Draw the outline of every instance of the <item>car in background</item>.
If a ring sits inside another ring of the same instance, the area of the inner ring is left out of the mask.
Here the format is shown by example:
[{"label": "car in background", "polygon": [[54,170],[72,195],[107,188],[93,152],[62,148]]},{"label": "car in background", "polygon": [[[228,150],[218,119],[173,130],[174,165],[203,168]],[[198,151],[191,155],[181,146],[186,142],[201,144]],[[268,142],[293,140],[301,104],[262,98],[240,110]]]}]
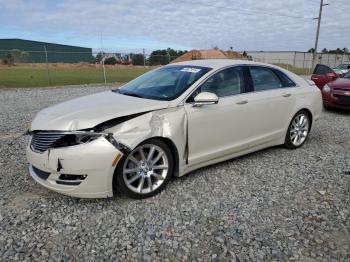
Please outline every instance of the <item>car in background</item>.
[{"label": "car in background", "polygon": [[345,64],[341,64],[333,68],[334,72],[341,77],[347,73],[350,72],[350,63],[343,63]]},{"label": "car in background", "polygon": [[319,64],[316,66],[312,76],[311,75],[311,80],[313,80],[318,88],[322,91],[322,95],[324,107],[327,108],[339,109],[350,110],[350,72],[343,74],[342,77],[339,77],[334,70],[325,65]]},{"label": "car in background", "polygon": [[29,132],[31,137],[27,149],[30,175],[40,184],[50,189],[70,196],[91,198],[112,196],[117,190],[133,198],[144,198],[152,196],[161,191],[173,176],[181,176],[201,167],[276,145],[284,145],[291,150],[300,147],[305,143],[313,124],[321,114],[322,104],[321,92],[302,78],[277,66],[242,60],[217,59],[219,60],[195,60],[171,64],[152,70],[117,89],[71,100],[45,109],[38,113],[32,123]]}]

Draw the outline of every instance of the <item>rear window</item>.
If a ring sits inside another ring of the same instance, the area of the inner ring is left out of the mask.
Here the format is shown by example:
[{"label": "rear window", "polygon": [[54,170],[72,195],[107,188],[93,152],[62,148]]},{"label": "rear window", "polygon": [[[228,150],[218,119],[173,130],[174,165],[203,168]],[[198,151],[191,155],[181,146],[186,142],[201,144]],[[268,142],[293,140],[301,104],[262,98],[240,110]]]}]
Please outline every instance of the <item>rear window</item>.
[{"label": "rear window", "polygon": [[313,74],[318,75],[326,75],[328,73],[332,73],[333,71],[330,67],[320,64],[316,65],[316,66]]},{"label": "rear window", "polygon": [[250,69],[250,73],[255,91],[260,91],[281,88],[294,87],[296,86],[295,82],[290,79],[286,74],[281,71],[274,68],[265,67],[261,66],[250,66],[249,69]]}]

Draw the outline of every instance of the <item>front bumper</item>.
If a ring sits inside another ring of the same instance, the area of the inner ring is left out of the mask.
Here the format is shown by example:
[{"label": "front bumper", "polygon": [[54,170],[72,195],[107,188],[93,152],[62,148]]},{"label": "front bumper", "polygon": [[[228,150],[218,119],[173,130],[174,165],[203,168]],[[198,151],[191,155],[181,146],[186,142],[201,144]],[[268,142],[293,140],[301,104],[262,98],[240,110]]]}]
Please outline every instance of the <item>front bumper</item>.
[{"label": "front bumper", "polygon": [[329,94],[323,94],[323,102],[325,106],[330,108],[339,109],[350,110],[350,94],[347,92],[333,92]]},{"label": "front bumper", "polygon": [[[104,138],[102,137],[87,143],[69,147],[49,149],[42,153],[34,152],[31,148],[29,143],[26,150],[27,158],[29,165],[29,171],[32,177],[40,184],[49,189],[70,196],[84,198],[100,198],[113,196],[113,176],[115,168],[113,164],[116,157],[122,154],[119,150]],[[78,178],[71,181],[65,180],[67,178]]]}]

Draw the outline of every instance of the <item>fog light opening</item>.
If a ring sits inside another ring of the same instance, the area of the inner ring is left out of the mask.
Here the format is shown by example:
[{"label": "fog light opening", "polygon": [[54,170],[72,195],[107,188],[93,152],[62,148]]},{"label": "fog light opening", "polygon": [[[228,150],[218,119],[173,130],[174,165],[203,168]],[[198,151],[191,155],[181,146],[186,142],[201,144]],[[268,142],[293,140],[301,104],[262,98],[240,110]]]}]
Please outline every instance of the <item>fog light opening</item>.
[{"label": "fog light opening", "polygon": [[78,185],[84,181],[86,179],[87,175],[77,175],[65,174],[61,174],[57,180],[56,181],[57,184],[68,185]]}]

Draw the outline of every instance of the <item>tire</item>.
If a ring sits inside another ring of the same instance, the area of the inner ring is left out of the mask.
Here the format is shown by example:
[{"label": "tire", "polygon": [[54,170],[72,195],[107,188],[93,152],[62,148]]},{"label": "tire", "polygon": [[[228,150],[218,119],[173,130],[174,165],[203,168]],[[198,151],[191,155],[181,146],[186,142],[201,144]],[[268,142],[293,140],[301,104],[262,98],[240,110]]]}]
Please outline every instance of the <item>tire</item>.
[{"label": "tire", "polygon": [[173,173],[173,158],[171,152],[166,144],[162,141],[158,139],[149,139],[140,144],[132,151],[128,154],[125,154],[119,162],[114,175],[114,180],[115,188],[119,189],[124,194],[129,197],[137,199],[144,199],[155,195],[164,189],[166,185],[169,181]]},{"label": "tire", "polygon": [[309,114],[306,110],[299,110],[293,117],[288,127],[288,129],[285,138],[285,144],[284,144],[287,148],[294,149],[300,147],[304,144],[308,137],[311,127],[311,118]]}]

